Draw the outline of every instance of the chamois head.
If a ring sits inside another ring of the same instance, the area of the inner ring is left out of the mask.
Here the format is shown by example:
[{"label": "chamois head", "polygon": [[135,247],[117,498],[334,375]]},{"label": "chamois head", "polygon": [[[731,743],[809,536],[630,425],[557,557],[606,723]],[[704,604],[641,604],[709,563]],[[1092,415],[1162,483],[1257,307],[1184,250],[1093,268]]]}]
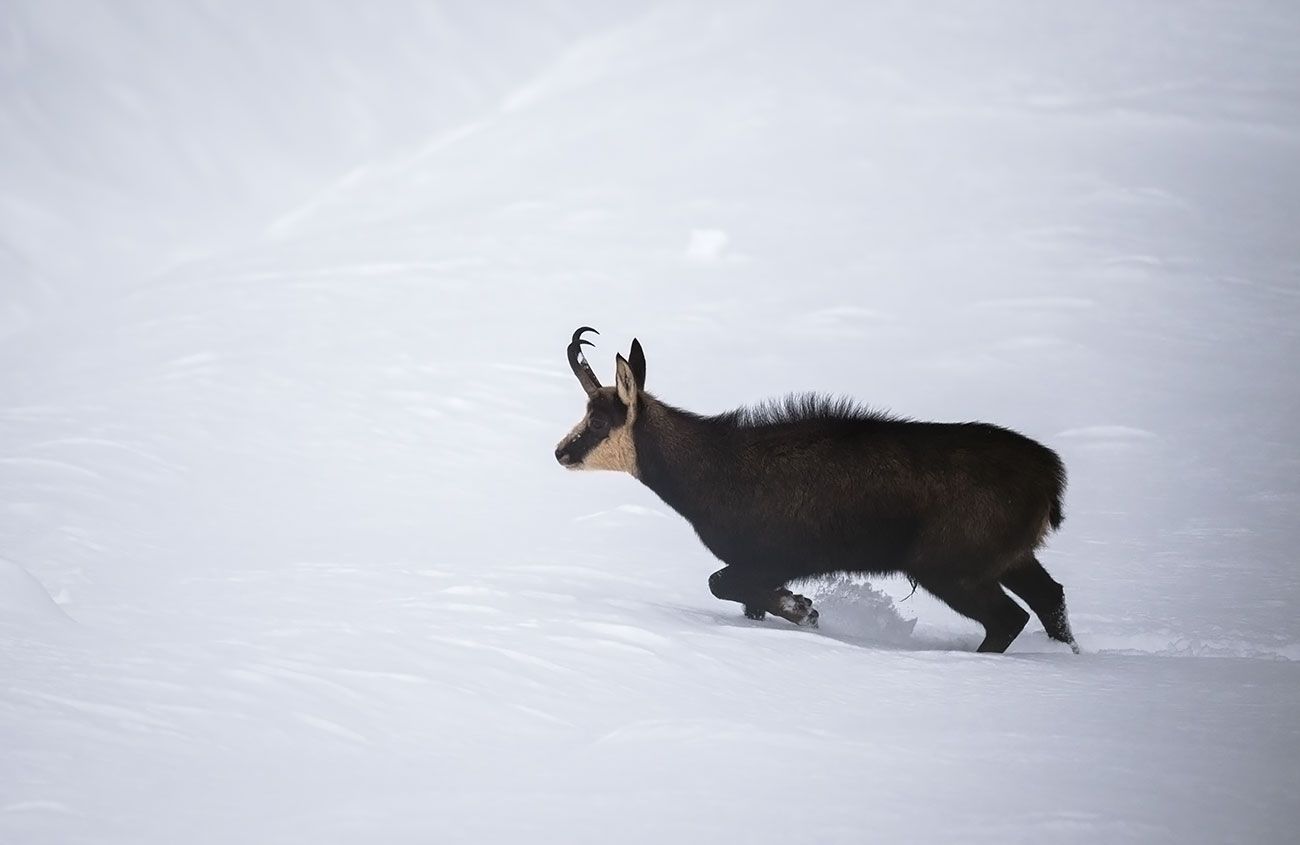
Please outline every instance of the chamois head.
[{"label": "chamois head", "polygon": [[616,375],[614,387],[602,387],[581,350],[582,345],[594,345],[581,337],[584,332],[599,332],[589,327],[581,327],[574,332],[567,350],[569,363],[588,397],[585,415],[555,449],[557,461],[570,470],[616,470],[638,475],[635,444],[631,433],[641,402],[641,395],[645,381],[645,360],[642,348],[636,338],[632,342],[628,359],[616,354]]}]

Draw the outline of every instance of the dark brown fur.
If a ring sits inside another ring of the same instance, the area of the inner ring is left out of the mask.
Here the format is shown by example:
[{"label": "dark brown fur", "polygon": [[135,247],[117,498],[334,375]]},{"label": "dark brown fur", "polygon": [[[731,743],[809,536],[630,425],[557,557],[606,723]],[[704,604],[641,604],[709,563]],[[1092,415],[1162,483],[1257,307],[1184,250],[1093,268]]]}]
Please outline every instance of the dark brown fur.
[{"label": "dark brown fur", "polygon": [[[980,651],[1005,651],[1029,617],[1003,590],[1004,586],[1026,601],[1052,637],[1077,648],[1069,629],[1062,591],[1033,555],[1049,531],[1061,525],[1065,471],[1057,453],[1018,433],[989,424],[915,422],[872,411],[850,401],[803,395],[755,408],[706,417],[672,407],[644,391],[644,357],[634,343],[631,366],[619,356],[620,371],[636,382],[630,417],[636,464],[634,475],[692,524],[701,540],[726,566],[710,578],[710,589],[720,598],[741,602],[753,619],[770,612],[797,623],[816,624],[817,613],[807,600],[784,589],[791,580],[833,572],[901,573],[986,628]],[[583,437],[599,439],[594,433],[578,431],[556,454],[562,463],[581,469],[582,455],[573,452]],[[614,388],[602,388],[590,398],[593,410],[615,403],[628,407]]]}]

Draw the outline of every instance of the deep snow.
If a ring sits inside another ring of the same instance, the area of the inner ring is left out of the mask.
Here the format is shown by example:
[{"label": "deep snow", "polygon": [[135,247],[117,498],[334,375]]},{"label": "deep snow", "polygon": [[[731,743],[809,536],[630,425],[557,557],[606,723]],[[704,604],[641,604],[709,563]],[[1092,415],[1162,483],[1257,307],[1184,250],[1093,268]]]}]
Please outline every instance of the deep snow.
[{"label": "deep snow", "polygon": [[[686,841],[1291,841],[1300,779],[1300,569],[1296,567],[1300,326],[1300,16],[1290,4],[649,4],[189,4],[10,2],[0,17],[0,835],[2,843]],[[841,392],[913,417],[1008,424],[1059,449],[1070,471],[1066,523],[1042,557],[1066,590],[1083,656],[1047,640],[1035,620],[1005,656],[971,655],[979,630],[903,582],[813,584],[822,630],[748,621],[704,586],[716,564],[679,519],[629,477],[563,472],[550,453],[584,405],[562,349],[578,324],[602,329],[591,362],[605,379],[634,334],[646,345],[650,388],[670,402],[709,413],[796,389]]]}]

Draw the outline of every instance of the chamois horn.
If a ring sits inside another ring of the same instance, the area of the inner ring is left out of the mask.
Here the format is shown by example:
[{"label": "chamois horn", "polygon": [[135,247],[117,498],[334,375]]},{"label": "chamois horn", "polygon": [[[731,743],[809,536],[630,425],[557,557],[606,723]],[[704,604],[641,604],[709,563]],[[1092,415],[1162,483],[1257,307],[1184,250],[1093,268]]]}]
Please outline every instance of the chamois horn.
[{"label": "chamois horn", "polygon": [[582,345],[595,346],[591,342],[581,337],[584,332],[600,333],[593,328],[584,326],[574,331],[571,341],[567,348],[567,356],[572,369],[586,393],[590,396],[600,388],[601,384],[588,363],[581,349]]}]

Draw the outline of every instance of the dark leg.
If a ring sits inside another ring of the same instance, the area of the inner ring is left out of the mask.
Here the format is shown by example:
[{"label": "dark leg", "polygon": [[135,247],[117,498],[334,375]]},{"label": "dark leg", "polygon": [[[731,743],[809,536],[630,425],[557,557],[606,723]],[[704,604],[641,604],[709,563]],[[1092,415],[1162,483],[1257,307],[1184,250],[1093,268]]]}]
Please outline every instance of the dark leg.
[{"label": "dark leg", "polygon": [[734,566],[727,566],[713,574],[709,580],[710,591],[719,599],[741,602],[744,606],[744,613],[748,618],[762,620],[769,611],[796,624],[816,627],[818,615],[809,599],[795,594],[780,586],[786,579],[759,572],[739,570]]},{"label": "dark leg", "polygon": [[1080,650],[1071,632],[1066,609],[1063,587],[1051,577],[1032,555],[1002,575],[1001,582],[1005,587],[1025,601],[1038,617],[1051,638],[1069,645],[1076,655]]},{"label": "dark leg", "polygon": [[972,584],[961,582],[947,582],[936,584],[928,584],[923,581],[921,585],[950,606],[953,610],[978,622],[985,627],[986,636],[978,648],[979,652],[1004,652],[1027,623],[1030,616],[995,582],[988,582]]}]

